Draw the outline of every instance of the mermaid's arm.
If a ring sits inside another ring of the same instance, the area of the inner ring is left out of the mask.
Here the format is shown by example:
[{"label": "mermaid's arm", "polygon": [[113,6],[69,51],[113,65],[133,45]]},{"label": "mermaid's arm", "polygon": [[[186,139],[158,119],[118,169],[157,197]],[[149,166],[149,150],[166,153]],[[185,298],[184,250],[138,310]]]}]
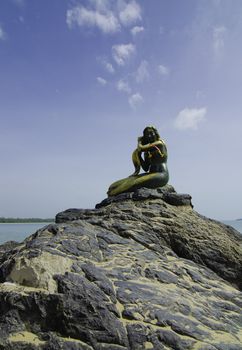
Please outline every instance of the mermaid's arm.
[{"label": "mermaid's arm", "polygon": [[132,155],[132,159],[135,169],[134,173],[130,176],[135,176],[139,174],[141,166],[143,169],[143,170],[147,172],[149,170],[150,164],[149,160],[148,159],[146,155],[144,160],[141,155],[142,152],[141,152],[138,147],[133,153]]},{"label": "mermaid's arm", "polygon": [[135,170],[133,174],[131,176],[137,175],[139,174],[141,165],[140,160],[140,152],[138,148],[133,152],[132,157],[133,164],[135,168]]},{"label": "mermaid's arm", "polygon": [[144,160],[141,155],[140,153],[140,160],[141,166],[145,172],[148,172],[150,167],[150,161],[146,153],[145,152]]},{"label": "mermaid's arm", "polygon": [[155,141],[155,142],[144,145],[142,145],[142,144],[139,140],[138,145],[138,149],[143,152],[146,151],[155,146],[162,145],[164,145],[164,142],[161,140],[157,140],[159,141]]}]

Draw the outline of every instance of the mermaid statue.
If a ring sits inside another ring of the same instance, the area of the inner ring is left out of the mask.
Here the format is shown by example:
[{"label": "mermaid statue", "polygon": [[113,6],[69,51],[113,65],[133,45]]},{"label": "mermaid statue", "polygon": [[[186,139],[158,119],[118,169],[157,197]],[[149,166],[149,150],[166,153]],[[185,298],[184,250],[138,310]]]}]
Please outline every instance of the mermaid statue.
[{"label": "mermaid statue", "polygon": [[[168,182],[169,176],[167,165],[167,149],[156,128],[152,126],[147,126],[143,132],[143,136],[138,137],[138,146],[132,155],[132,159],[135,169],[134,173],[128,177],[114,182],[109,188],[107,193],[109,197],[117,195],[121,193],[134,191],[142,187],[151,188],[156,188],[165,186]],[[139,174],[141,167],[146,173]]]}]

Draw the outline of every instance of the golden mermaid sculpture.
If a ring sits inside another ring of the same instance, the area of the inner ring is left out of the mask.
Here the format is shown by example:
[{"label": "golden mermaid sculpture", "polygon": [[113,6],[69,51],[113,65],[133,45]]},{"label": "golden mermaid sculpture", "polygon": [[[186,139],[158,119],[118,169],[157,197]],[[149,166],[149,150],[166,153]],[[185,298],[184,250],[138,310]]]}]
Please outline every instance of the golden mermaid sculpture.
[{"label": "golden mermaid sculpture", "polygon": [[[167,150],[166,146],[164,142],[161,138],[157,130],[152,126],[147,126],[143,132],[143,136],[138,138],[138,145],[132,156],[133,163],[135,168],[135,172],[130,176],[126,178],[117,181],[112,184],[109,188],[107,193],[109,197],[125,192],[130,192],[142,187],[152,188],[156,188],[161,187],[167,184],[169,179],[169,175],[167,165]],[[139,175],[141,167],[145,172],[145,173]]]}]

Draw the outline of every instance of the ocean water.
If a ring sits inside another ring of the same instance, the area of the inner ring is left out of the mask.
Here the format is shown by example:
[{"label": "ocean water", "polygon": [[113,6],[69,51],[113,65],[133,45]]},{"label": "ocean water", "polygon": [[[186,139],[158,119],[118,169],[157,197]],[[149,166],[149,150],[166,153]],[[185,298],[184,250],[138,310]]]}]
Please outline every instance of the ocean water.
[{"label": "ocean water", "polygon": [[[30,235],[34,233],[39,229],[49,224],[50,223],[33,223],[9,224],[1,224],[0,222],[0,244],[2,244],[7,241],[13,240],[14,241],[20,242],[22,241]],[[242,220],[227,220],[222,222],[233,227],[237,230],[242,233]]]},{"label": "ocean water", "polygon": [[7,241],[15,241],[20,242],[22,241],[30,235],[34,233],[39,229],[51,223],[41,223],[0,223],[0,244],[2,244]]},{"label": "ocean water", "polygon": [[233,227],[238,231],[241,233],[242,233],[242,220],[226,220],[221,222],[226,223],[224,224],[229,225]]}]

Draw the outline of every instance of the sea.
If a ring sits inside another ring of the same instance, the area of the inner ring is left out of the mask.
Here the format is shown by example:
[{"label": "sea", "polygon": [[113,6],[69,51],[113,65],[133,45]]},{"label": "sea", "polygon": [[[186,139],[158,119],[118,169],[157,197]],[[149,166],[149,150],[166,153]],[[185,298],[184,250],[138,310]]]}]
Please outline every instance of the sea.
[{"label": "sea", "polygon": [[[34,233],[39,229],[51,223],[45,223],[41,222],[43,223],[0,223],[0,244],[2,244],[8,241],[14,241],[21,242],[30,235]],[[222,222],[233,227],[242,234],[242,220],[228,220],[224,221],[220,221]]]},{"label": "sea", "polygon": [[6,242],[7,241],[15,241],[20,242],[22,241],[29,236],[34,233],[39,229],[51,223],[47,223],[41,222],[43,223],[0,223],[0,244],[2,244]]}]

